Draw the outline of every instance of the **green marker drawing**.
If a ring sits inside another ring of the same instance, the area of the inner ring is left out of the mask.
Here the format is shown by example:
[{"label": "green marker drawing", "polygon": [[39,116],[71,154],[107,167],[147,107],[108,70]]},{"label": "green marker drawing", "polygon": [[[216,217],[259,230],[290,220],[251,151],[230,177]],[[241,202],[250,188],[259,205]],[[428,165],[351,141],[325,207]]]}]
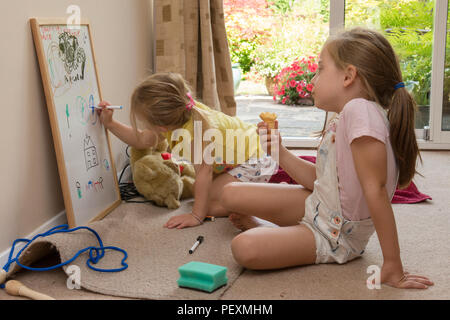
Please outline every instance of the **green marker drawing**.
[{"label": "green marker drawing", "polygon": [[53,68],[51,59],[48,59],[50,69],[52,78],[54,78]]},{"label": "green marker drawing", "polygon": [[80,199],[82,198],[81,189],[80,183],[77,181],[76,184],[76,186],[78,194],[78,198]]},{"label": "green marker drawing", "polygon": [[66,106],[66,114],[68,127],[70,130],[69,116],[70,116],[69,111],[69,107],[67,103]]}]

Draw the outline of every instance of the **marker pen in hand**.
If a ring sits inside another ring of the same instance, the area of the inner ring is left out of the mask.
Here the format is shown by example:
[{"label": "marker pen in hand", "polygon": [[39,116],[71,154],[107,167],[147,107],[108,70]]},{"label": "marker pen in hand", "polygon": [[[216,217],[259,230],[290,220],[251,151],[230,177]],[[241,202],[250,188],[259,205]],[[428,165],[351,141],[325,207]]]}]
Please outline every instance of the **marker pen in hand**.
[{"label": "marker pen in hand", "polygon": [[[123,106],[107,106],[106,109],[123,109]],[[102,109],[102,107],[96,106],[91,106],[91,108],[96,109]]]},{"label": "marker pen in hand", "polygon": [[203,242],[204,238],[203,236],[199,236],[197,239],[197,240],[189,251],[189,254],[192,254],[199,245],[199,244]]}]

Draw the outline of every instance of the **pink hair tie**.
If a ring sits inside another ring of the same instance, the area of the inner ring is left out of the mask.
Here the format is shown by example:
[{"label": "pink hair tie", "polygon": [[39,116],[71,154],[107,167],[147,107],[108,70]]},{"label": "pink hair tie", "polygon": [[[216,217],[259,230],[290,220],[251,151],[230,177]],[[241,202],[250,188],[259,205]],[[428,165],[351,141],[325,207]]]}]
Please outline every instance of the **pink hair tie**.
[{"label": "pink hair tie", "polygon": [[189,97],[190,101],[186,106],[186,109],[190,111],[195,106],[195,102],[190,93],[188,91],[187,96]]}]

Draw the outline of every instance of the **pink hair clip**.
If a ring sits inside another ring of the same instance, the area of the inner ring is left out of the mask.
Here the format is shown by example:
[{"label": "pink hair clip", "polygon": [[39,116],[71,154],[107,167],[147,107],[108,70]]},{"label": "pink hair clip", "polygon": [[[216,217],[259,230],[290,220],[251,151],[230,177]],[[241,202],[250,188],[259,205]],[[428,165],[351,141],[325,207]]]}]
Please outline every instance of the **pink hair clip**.
[{"label": "pink hair clip", "polygon": [[187,96],[189,97],[190,101],[186,106],[186,109],[190,111],[195,106],[195,102],[190,93],[188,91]]}]

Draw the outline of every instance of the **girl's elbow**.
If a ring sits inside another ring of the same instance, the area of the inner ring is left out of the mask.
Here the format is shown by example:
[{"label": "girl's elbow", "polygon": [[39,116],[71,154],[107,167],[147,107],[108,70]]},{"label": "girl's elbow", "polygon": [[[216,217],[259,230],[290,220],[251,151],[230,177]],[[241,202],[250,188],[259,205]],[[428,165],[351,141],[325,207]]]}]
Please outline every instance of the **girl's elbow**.
[{"label": "girl's elbow", "polygon": [[373,198],[378,199],[383,196],[387,195],[387,189],[385,184],[381,183],[379,184],[373,184],[363,185],[362,187],[364,195],[365,193],[366,198]]}]

